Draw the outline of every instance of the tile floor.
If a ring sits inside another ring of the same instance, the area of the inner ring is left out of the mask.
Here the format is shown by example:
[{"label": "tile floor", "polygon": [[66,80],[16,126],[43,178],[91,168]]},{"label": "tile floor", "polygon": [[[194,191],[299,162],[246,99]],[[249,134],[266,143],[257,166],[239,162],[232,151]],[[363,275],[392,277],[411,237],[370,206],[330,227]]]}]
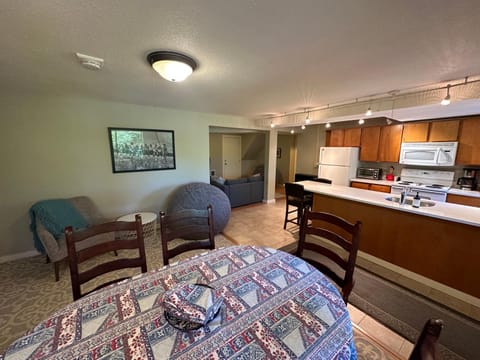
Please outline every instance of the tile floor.
[{"label": "tile floor", "polygon": [[[267,204],[261,203],[244,206],[232,209],[230,221],[224,231],[225,236],[236,243],[241,244],[248,244],[276,248],[280,248],[294,243],[298,232],[298,227],[288,222],[286,230],[283,229],[283,224],[285,208],[285,204],[283,196],[279,192],[275,203]],[[401,358],[407,359],[413,348],[413,344],[389,329],[385,327],[369,316],[349,304],[348,309],[353,323],[371,337]]]}]

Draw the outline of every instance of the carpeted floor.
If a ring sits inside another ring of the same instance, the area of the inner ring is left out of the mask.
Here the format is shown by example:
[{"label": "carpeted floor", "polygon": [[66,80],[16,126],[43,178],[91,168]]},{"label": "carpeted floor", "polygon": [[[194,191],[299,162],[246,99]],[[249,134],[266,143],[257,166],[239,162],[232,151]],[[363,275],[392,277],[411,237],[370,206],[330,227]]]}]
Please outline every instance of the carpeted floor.
[{"label": "carpeted floor", "polygon": [[[0,297],[0,322],[1,326],[0,339],[0,353],[4,351],[9,344],[57,310],[72,302],[69,271],[66,262],[61,265],[60,281],[55,283],[52,265],[45,263],[45,258],[41,256],[0,264],[0,287],[2,291],[2,297]],[[373,359],[384,360],[398,360],[399,357],[384,347],[361,329],[354,327],[355,342],[357,346],[358,359],[363,360]],[[146,239],[147,264],[149,269],[163,266],[161,246],[158,239]],[[216,247],[221,247],[235,245],[219,234],[216,238]],[[134,274],[139,272],[134,269],[128,269],[126,276],[130,270]],[[182,254],[177,259],[188,257],[188,255]],[[199,250],[189,253],[191,255],[205,250]]]}]

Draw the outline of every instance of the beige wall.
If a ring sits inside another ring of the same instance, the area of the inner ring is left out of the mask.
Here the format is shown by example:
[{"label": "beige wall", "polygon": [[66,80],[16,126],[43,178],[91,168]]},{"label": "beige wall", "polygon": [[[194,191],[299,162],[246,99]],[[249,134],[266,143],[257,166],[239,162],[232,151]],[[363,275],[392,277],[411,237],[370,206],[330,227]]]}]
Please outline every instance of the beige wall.
[{"label": "beige wall", "polygon": [[[12,258],[21,253],[33,251],[33,242],[29,227],[28,210],[33,203],[43,199],[69,197],[83,194],[92,197],[104,215],[112,218],[127,213],[140,210],[157,212],[165,207],[165,202],[170,192],[181,184],[197,181],[209,182],[209,125],[249,128],[254,128],[253,122],[237,117],[188,112],[169,109],[90,100],[77,98],[14,97],[0,98],[1,129],[0,138],[0,152],[2,156],[0,183],[0,261]],[[117,174],[112,174],[107,126],[175,130],[176,170],[153,171]]]},{"label": "beige wall", "polygon": [[294,151],[295,141],[295,137],[291,135],[287,135],[279,134],[278,139],[277,147],[281,149],[281,157],[277,159],[277,173],[276,184],[283,184],[286,182],[293,181],[294,177],[294,174],[290,174],[291,157],[290,155],[291,151]]},{"label": "beige wall", "polygon": [[210,154],[209,152],[210,160],[210,171],[215,170],[215,175],[219,176],[223,176],[222,153],[222,134],[218,134],[214,133],[209,135],[210,149]]},{"label": "beige wall", "polygon": [[305,130],[297,135],[297,149],[296,172],[299,173],[317,175],[318,171],[318,167],[319,151],[320,147],[325,145],[325,125],[313,125],[311,126],[307,126]]}]

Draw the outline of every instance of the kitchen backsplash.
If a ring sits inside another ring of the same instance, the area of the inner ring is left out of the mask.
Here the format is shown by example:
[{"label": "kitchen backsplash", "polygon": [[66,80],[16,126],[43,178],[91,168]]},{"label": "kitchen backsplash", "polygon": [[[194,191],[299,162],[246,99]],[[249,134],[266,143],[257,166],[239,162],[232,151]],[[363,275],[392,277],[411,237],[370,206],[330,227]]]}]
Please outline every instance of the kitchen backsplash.
[{"label": "kitchen backsplash", "polygon": [[[394,171],[395,181],[400,175],[401,171],[404,167],[407,168],[425,169],[425,167],[404,165],[397,163],[368,162],[360,161],[358,165],[360,167],[382,168],[382,180],[385,180],[385,177],[389,170],[390,166],[394,166]],[[454,171],[455,173],[454,178],[453,187],[460,188],[457,184],[457,179],[463,176],[463,172],[464,166],[456,166],[454,167],[428,167],[428,169],[433,170]]]}]

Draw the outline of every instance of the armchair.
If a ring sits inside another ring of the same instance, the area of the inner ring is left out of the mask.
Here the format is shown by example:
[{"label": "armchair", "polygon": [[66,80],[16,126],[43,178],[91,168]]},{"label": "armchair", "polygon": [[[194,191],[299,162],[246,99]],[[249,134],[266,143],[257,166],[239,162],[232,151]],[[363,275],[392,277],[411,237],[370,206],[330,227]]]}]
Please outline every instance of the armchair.
[{"label": "armchair", "polygon": [[[42,222],[41,218],[35,210],[35,205],[40,204],[38,203],[31,207],[30,213],[32,222],[31,229],[34,234],[34,238],[37,237],[42,246],[47,258],[47,262],[52,262],[54,266],[55,280],[59,281],[59,265],[61,261],[67,258],[67,250],[65,236],[62,228],[60,235],[56,235],[47,229],[52,227],[48,224]],[[85,196],[80,196],[64,199],[67,205],[71,205],[76,212],[82,217],[87,227],[109,221],[101,215],[96,206],[91,199]],[[109,237],[98,236],[94,239],[96,243],[101,243],[109,240]],[[53,214],[54,219],[57,214]],[[58,214],[59,219],[62,214]],[[64,226],[72,225],[71,223]]]}]

